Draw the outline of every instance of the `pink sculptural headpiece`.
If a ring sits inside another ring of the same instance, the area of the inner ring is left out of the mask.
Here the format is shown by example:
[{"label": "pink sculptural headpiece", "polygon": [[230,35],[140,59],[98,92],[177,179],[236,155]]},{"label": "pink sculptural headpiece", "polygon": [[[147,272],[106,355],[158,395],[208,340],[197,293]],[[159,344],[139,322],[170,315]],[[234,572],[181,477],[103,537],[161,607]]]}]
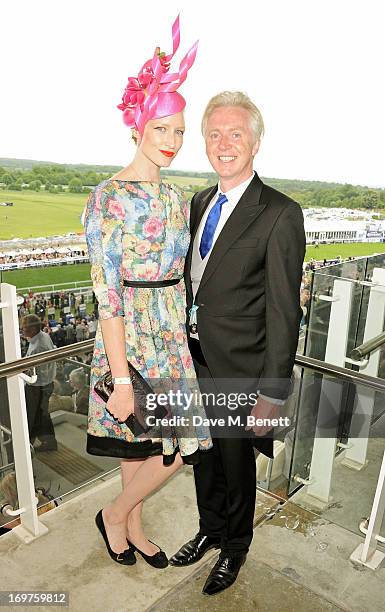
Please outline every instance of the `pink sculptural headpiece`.
[{"label": "pink sculptural headpiece", "polygon": [[169,73],[170,63],[179,46],[180,39],[179,15],[172,26],[173,52],[167,55],[156,48],[152,59],[147,61],[142,67],[137,77],[130,77],[123,94],[122,101],[117,107],[123,111],[123,121],[129,127],[136,127],[141,135],[145,127],[148,120],[171,115],[180,112],[185,108],[186,102],[177,90],[186,79],[188,71],[194,63],[197,50],[198,40],[192,47],[181,61],[178,72]]}]

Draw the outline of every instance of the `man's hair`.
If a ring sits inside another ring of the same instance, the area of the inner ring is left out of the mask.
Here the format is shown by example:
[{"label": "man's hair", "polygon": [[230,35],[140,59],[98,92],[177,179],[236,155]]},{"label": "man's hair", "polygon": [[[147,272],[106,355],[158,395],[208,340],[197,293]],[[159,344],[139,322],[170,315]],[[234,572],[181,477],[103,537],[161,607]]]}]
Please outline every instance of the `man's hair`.
[{"label": "man's hair", "polygon": [[31,328],[35,328],[38,331],[42,330],[41,329],[41,321],[39,317],[37,315],[33,314],[27,314],[29,315],[25,315],[22,319],[22,326]]},{"label": "man's hair", "polygon": [[211,98],[207,105],[203,115],[201,126],[202,133],[205,138],[207,123],[209,117],[213,111],[220,107],[229,106],[235,106],[243,108],[248,111],[250,118],[250,125],[255,137],[255,141],[260,140],[264,133],[264,124],[262,116],[258,108],[245,93],[238,91],[224,91]]}]

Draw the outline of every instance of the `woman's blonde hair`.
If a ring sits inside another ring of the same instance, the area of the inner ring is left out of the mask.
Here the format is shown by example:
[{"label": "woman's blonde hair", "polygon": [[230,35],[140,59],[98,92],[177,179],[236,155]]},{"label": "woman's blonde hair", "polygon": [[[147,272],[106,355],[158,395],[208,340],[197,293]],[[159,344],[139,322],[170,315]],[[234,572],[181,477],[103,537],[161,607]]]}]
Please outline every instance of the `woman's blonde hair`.
[{"label": "woman's blonde hair", "polygon": [[205,135],[208,119],[213,111],[220,107],[227,106],[235,106],[243,108],[248,111],[250,118],[250,125],[255,137],[255,141],[260,140],[264,133],[264,124],[262,116],[258,108],[245,93],[238,91],[224,91],[211,98],[207,105],[202,118],[201,128],[203,136],[205,137]]}]

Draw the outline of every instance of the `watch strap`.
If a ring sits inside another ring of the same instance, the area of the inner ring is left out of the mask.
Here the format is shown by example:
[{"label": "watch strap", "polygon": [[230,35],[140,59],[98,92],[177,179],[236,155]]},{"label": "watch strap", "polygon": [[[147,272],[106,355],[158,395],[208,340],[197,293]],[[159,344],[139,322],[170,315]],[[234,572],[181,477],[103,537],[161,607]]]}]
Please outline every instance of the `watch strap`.
[{"label": "watch strap", "polygon": [[132,380],[131,377],[127,376],[129,377],[112,377],[112,382],[114,385],[119,384],[117,385],[123,384],[130,385],[132,384]]}]

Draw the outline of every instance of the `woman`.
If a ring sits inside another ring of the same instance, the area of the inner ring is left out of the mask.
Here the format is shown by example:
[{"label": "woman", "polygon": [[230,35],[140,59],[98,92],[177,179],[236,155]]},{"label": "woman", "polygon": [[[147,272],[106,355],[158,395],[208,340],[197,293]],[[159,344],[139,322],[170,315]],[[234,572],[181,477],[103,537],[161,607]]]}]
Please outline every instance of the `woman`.
[{"label": "woman", "polygon": [[[130,77],[119,108],[124,111],[123,120],[132,130],[137,149],[134,159],[128,166],[95,188],[87,203],[84,219],[94,290],[99,303],[99,325],[97,329],[91,373],[87,449],[89,453],[121,457],[123,491],[115,500],[97,514],[96,523],[103,536],[111,558],[119,563],[129,565],[135,562],[135,550],[154,567],[167,567],[168,561],[163,551],[145,537],[141,524],[142,500],[167,480],[184,462],[192,464],[199,461],[199,451],[210,448],[212,443],[207,429],[197,430],[191,426],[177,427],[172,431],[155,427],[149,439],[136,438],[124,422],[134,408],[133,391],[126,359],[147,379],[177,379],[182,387],[195,376],[185,332],[185,299],[183,279],[184,260],[189,242],[187,206],[179,187],[160,181],[160,168],[169,166],[183,143],[185,101],[176,90],[184,80],[195,58],[196,44],[185,56],[177,73],[168,74],[169,63],[179,45],[179,19],[173,25],[173,53],[167,57],[157,49],[153,59],[145,63],[136,80]],[[109,368],[114,379],[114,390],[105,406],[94,392],[95,383]]]}]

